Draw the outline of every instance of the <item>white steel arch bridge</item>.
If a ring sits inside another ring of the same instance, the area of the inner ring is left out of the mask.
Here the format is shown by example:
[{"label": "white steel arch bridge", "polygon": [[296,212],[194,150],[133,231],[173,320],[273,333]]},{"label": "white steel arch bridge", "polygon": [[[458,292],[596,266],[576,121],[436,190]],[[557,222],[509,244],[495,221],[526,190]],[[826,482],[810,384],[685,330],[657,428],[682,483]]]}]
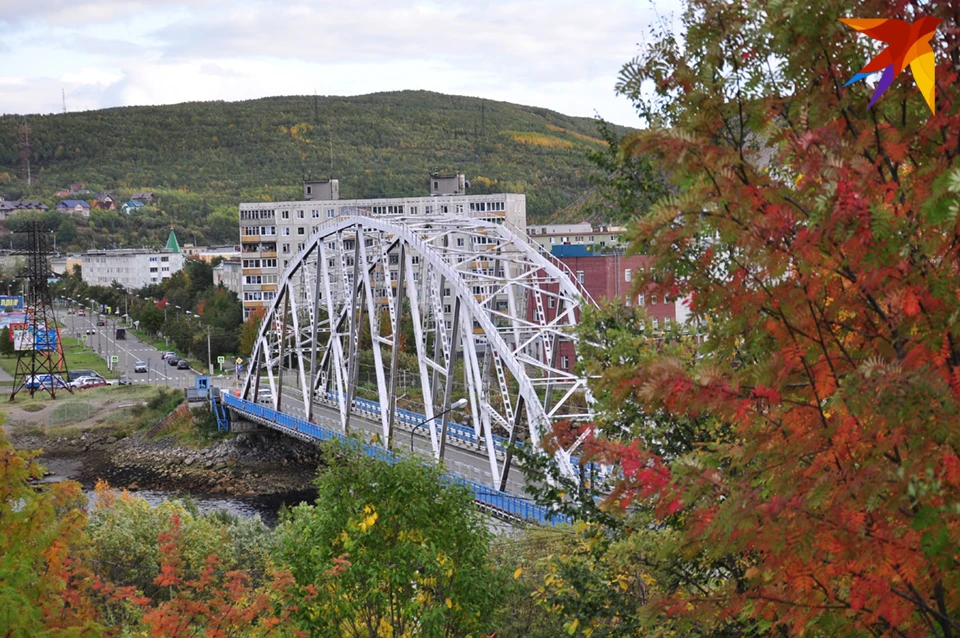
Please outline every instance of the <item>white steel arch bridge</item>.
[{"label": "white steel arch bridge", "polygon": [[[506,490],[511,461],[510,444],[517,441],[538,446],[556,421],[593,419],[586,379],[573,372],[576,338],[572,329],[577,324],[582,304],[593,302],[559,264],[503,225],[468,217],[355,217],[344,218],[321,227],[287,266],[255,342],[241,393],[242,399],[283,412],[295,412],[313,423],[319,410],[336,411],[340,433],[349,434],[360,418],[377,420],[377,440],[388,449],[394,449],[399,426],[422,426],[429,435],[429,451],[442,463],[449,441],[472,441],[492,489]],[[411,379],[419,414],[397,408],[398,379]],[[554,458],[562,473],[576,480],[578,474],[571,459],[580,441],[555,451]],[[366,377],[375,381],[359,389],[360,367],[367,365]],[[466,399],[466,408],[459,413],[449,411],[458,399]],[[401,356],[405,351],[409,369],[403,370]]]}]

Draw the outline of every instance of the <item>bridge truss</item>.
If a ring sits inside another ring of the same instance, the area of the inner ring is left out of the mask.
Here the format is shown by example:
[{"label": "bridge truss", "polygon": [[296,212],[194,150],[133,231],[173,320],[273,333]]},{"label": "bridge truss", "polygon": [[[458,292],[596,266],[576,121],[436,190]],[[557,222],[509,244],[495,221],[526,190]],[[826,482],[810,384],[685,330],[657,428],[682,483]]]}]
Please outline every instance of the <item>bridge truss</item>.
[{"label": "bridge truss", "polygon": [[[468,426],[489,463],[492,487],[504,490],[511,463],[509,443],[520,441],[539,446],[555,421],[592,419],[586,380],[573,371],[576,326],[585,295],[561,267],[501,224],[463,217],[347,217],[320,228],[286,268],[271,307],[264,316],[242,389],[243,399],[263,402],[260,389],[269,387],[271,407],[281,412],[290,403],[312,421],[320,404],[338,410],[341,431],[348,434],[358,404],[378,401],[379,439],[389,450],[394,447],[398,422],[398,381],[413,379],[411,400],[420,406],[434,456],[442,462],[450,432],[450,407],[460,397],[468,400],[463,413],[452,413]],[[578,478],[570,458],[579,442],[556,451],[553,458],[565,475]],[[358,389],[361,369],[366,366],[364,377],[376,381]]]}]

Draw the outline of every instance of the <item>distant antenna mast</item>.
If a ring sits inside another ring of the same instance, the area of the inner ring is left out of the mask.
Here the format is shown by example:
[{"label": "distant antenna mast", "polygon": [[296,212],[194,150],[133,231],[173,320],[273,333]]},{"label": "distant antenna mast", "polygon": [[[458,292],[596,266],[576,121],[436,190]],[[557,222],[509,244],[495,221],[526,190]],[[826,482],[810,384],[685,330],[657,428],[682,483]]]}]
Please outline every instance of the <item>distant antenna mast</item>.
[{"label": "distant antenna mast", "polygon": [[62,93],[63,109],[63,113],[66,114],[67,112],[66,104],[65,99],[65,89],[62,88]]}]

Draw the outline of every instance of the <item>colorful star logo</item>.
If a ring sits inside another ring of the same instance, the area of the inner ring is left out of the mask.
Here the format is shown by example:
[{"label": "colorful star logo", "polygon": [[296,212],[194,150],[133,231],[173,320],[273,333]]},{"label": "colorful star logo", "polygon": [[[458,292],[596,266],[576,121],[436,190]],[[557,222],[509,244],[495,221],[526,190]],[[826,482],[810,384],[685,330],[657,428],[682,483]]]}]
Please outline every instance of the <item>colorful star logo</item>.
[{"label": "colorful star logo", "polygon": [[934,54],[929,42],[942,20],[938,18],[923,17],[910,24],[898,19],[840,19],[844,23],[876,40],[886,43],[888,46],[875,57],[843,86],[847,86],[874,73],[882,71],[882,75],[876,87],[868,108],[873,105],[905,68],[909,63],[915,81],[932,113],[935,113],[935,63]]}]

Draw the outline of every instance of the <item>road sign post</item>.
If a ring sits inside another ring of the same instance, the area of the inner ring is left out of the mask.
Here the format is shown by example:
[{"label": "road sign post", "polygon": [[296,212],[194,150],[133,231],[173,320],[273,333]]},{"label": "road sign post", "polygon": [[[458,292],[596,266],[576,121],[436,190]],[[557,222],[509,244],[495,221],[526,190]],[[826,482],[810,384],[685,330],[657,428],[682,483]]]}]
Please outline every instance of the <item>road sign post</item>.
[{"label": "road sign post", "polygon": [[225,357],[221,355],[217,357],[217,361],[220,367],[220,372],[223,373],[223,365],[225,361]]}]

